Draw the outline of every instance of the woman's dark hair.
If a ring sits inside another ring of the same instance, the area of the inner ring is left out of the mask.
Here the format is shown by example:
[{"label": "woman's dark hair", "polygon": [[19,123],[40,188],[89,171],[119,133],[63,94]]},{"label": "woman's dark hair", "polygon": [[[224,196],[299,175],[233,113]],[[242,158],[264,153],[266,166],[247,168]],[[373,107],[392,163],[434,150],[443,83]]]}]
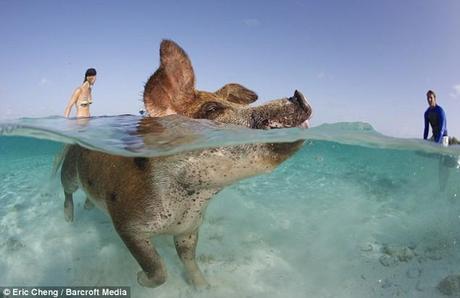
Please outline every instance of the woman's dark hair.
[{"label": "woman's dark hair", "polygon": [[86,82],[88,76],[95,76],[97,74],[96,69],[92,68],[90,68],[86,70],[84,80],[83,82]]}]

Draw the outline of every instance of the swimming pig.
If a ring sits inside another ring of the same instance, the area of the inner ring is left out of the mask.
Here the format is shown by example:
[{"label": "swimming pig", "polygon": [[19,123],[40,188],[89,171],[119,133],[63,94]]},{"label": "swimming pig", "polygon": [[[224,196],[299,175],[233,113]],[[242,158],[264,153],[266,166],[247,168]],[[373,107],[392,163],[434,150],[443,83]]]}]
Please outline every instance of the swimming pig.
[{"label": "swimming pig", "polygon": [[[173,235],[177,252],[186,269],[189,281],[197,288],[208,285],[195,260],[195,254],[200,226],[209,201],[214,195],[226,186],[242,179],[270,171],[297,151],[304,141],[286,143],[239,145],[193,151],[165,157],[143,158],[134,158],[110,155],[73,145],[67,150],[62,166],[61,179],[65,195],[64,211],[66,220],[73,221],[73,202],[72,195],[80,186],[88,196],[85,208],[95,204],[108,213],[117,232],[143,270],[138,273],[138,281],[142,286],[155,287],[165,283],[167,274],[163,262],[151,242],[152,236],[160,234]],[[292,97],[272,101],[256,107],[248,106],[258,98],[255,93],[238,84],[229,84],[215,92],[196,91],[194,72],[187,54],[174,41],[164,40],[160,47],[160,66],[147,82],[143,97],[146,110],[152,116],[175,114],[197,119],[206,119],[256,129],[307,127],[311,108],[303,95],[296,90]]]}]

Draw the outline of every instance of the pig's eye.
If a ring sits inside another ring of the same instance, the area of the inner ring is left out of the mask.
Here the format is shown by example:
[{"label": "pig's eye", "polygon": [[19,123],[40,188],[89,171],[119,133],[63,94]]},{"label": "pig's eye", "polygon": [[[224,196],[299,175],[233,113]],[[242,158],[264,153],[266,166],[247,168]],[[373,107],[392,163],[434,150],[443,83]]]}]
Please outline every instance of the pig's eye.
[{"label": "pig's eye", "polygon": [[206,112],[208,113],[217,111],[219,108],[217,105],[211,105],[207,107],[206,108]]},{"label": "pig's eye", "polygon": [[204,104],[203,104],[197,114],[197,118],[206,119],[214,119],[221,113],[225,110],[225,105],[224,107],[221,103],[215,102],[208,102]]}]

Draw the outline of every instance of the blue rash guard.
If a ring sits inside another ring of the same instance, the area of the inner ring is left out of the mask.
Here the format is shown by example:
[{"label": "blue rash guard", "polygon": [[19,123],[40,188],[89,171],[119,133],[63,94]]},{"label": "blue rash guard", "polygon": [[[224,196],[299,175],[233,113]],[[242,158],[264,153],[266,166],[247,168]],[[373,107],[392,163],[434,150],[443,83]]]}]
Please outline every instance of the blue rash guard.
[{"label": "blue rash guard", "polygon": [[438,105],[434,107],[429,107],[426,111],[424,115],[425,122],[424,135],[424,139],[427,139],[428,135],[429,128],[429,124],[431,125],[433,136],[433,140],[437,143],[441,142],[443,136],[447,136],[447,129],[446,118],[444,110]]}]

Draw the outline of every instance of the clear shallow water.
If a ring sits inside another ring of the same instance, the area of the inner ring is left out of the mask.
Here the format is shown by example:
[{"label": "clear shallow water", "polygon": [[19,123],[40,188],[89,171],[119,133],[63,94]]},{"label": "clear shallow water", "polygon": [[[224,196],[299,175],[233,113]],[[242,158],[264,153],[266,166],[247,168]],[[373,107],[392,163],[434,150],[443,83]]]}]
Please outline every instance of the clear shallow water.
[{"label": "clear shallow water", "polygon": [[[456,147],[443,148],[417,140],[405,140],[382,136],[364,123],[341,123],[322,126],[305,131],[298,129],[257,132],[193,121],[182,124],[176,119],[163,119],[160,126],[150,130],[138,128],[139,117],[131,116],[92,119],[84,129],[62,118],[26,119],[1,125],[3,134],[10,134],[0,138],[0,278],[4,285],[71,285],[78,286],[127,285],[132,287],[133,297],[337,297],[442,297],[436,286],[445,276],[460,273],[460,229],[460,176],[456,158],[450,158],[445,153],[458,157],[460,151]],[[200,266],[213,289],[196,294],[185,282],[182,265],[177,257],[171,237],[157,237],[155,242],[166,263],[169,276],[166,284],[156,289],[145,289],[137,285],[135,273],[140,269],[115,232],[108,217],[97,209],[88,211],[83,209],[84,193],[76,192],[75,223],[69,224],[64,221],[62,189],[57,178],[50,178],[54,155],[63,147],[59,142],[75,142],[112,153],[152,156],[222,144],[245,143],[252,141],[286,141],[305,137],[309,141],[299,152],[271,173],[242,181],[220,192],[210,204],[201,230],[197,253]],[[440,174],[445,184],[439,183]]]}]

